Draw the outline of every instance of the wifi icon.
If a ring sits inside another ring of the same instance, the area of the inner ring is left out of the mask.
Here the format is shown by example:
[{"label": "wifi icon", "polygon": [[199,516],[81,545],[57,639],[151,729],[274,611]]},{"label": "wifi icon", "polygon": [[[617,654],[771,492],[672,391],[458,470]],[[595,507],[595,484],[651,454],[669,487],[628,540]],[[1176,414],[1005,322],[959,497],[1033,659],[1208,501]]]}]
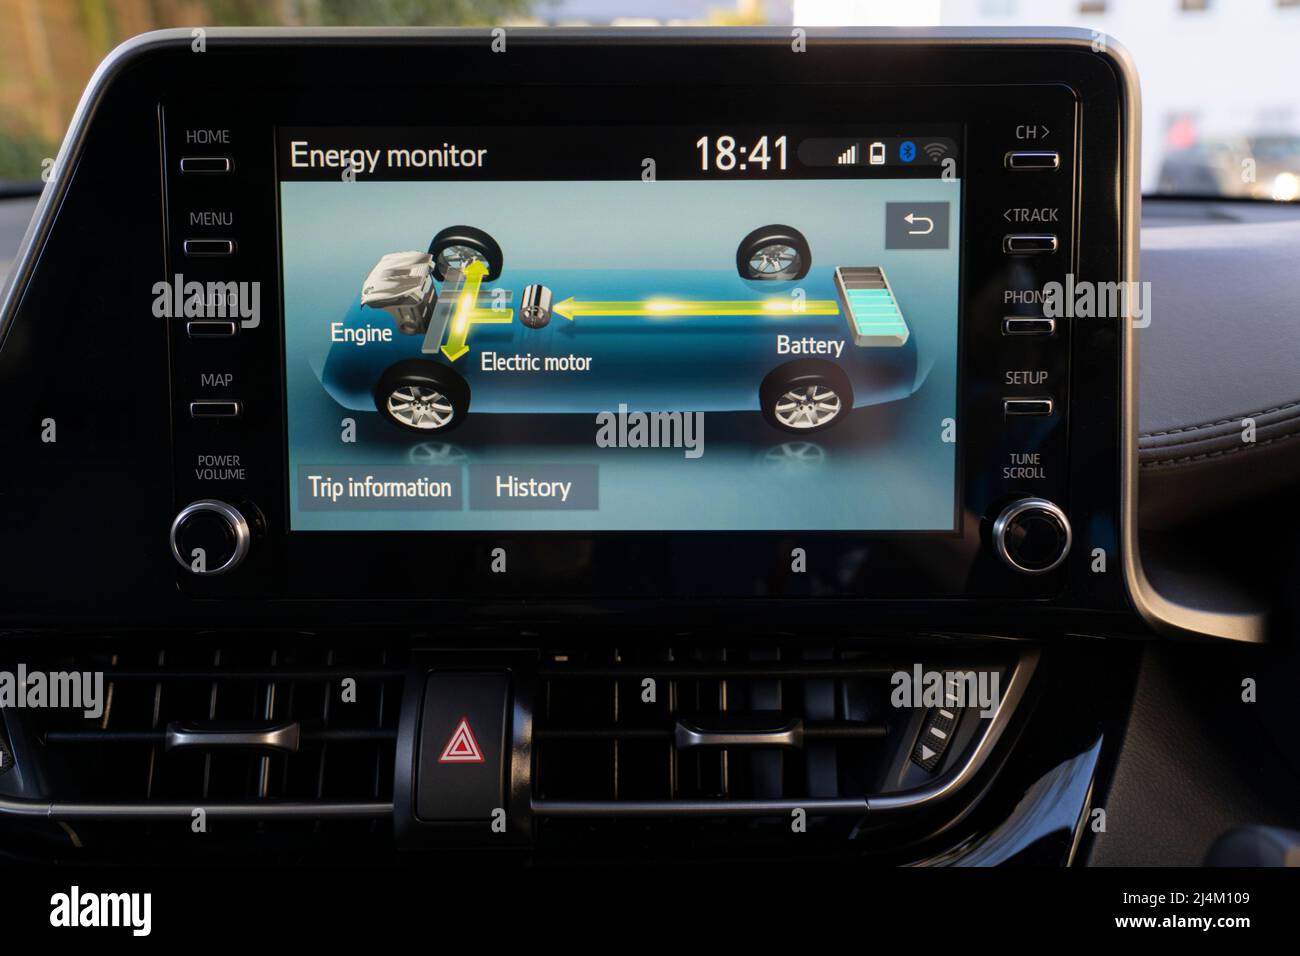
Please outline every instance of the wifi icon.
[{"label": "wifi icon", "polygon": [[923,150],[932,162],[938,163],[944,158],[948,151],[948,146],[939,142],[934,142],[924,145]]}]

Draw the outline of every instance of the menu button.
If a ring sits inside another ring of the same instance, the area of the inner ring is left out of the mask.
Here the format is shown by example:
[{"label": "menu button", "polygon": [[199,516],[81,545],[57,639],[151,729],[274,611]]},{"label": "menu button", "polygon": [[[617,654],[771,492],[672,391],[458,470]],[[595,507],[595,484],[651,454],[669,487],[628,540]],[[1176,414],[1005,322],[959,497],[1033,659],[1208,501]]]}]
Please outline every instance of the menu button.
[{"label": "menu button", "polygon": [[233,240],[225,239],[185,239],[183,243],[183,250],[185,255],[191,257],[214,256],[232,256],[235,251],[235,244]]}]

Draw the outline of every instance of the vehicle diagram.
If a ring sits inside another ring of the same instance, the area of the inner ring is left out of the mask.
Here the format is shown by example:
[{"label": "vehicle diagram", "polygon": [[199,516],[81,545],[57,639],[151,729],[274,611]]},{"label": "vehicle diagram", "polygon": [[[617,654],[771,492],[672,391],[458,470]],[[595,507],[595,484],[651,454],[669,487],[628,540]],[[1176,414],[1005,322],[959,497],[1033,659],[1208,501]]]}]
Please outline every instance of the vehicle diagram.
[{"label": "vehicle diagram", "polygon": [[[488,231],[465,224],[438,229],[426,250],[384,253],[363,281],[359,297],[329,355],[321,381],[347,408],[374,409],[399,428],[426,434],[451,431],[473,412],[545,413],[599,412],[632,398],[653,409],[757,411],[777,430],[808,434],[836,425],[854,408],[904,397],[915,378],[915,353],[906,319],[881,265],[827,267],[835,297],[811,297],[803,286],[813,270],[813,251],[802,231],[774,223],[757,227],[739,239],[727,296],[717,298],[673,290],[609,298],[589,282],[564,284],[544,276],[528,276],[517,300],[509,283],[499,281],[506,267],[503,247]],[[526,392],[519,387],[519,377],[533,380]],[[386,319],[392,329],[375,327]]]}]

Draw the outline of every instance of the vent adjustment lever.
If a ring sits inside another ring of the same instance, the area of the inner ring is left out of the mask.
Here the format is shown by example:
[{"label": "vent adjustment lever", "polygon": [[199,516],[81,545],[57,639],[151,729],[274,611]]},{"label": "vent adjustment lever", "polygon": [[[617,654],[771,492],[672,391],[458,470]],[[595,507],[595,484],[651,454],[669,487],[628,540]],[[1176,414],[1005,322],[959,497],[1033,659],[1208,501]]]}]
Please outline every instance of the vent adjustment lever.
[{"label": "vent adjustment lever", "polygon": [[194,722],[171,722],[166,728],[165,749],[169,751],[180,749],[213,750],[220,749],[257,749],[287,752],[296,752],[300,747],[301,727],[298,721],[280,722],[254,721],[198,721]]}]

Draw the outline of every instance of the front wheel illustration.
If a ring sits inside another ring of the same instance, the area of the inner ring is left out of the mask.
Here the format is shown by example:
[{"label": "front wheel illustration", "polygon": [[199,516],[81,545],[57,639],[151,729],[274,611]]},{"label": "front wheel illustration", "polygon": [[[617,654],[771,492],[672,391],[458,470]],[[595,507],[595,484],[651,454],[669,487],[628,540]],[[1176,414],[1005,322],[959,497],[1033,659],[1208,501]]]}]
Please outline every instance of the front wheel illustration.
[{"label": "front wheel illustration", "polygon": [[463,421],[470,403],[470,391],[468,385],[458,373],[438,363],[422,360],[409,360],[390,367],[384,374],[375,390],[376,407],[388,420],[405,429],[423,434],[448,432]]},{"label": "front wheel illustration", "polygon": [[844,371],[829,363],[810,361],[789,363],[771,372],[760,386],[760,401],[763,415],[771,425],[781,430],[806,434],[824,429],[843,420],[853,405],[852,390]]},{"label": "front wheel illustration", "polygon": [[789,226],[773,224],[752,231],[741,242],[737,250],[736,259],[738,273],[742,278],[752,280],[796,280],[802,278],[808,273],[812,259],[809,244],[801,232]]},{"label": "front wheel illustration", "polygon": [[472,261],[482,261],[488,270],[482,281],[491,282],[498,278],[503,270],[503,253],[499,244],[485,231],[470,226],[458,225],[440,230],[432,239],[428,251],[433,258],[433,273],[439,281],[444,281],[449,270],[457,269],[463,272]]}]

